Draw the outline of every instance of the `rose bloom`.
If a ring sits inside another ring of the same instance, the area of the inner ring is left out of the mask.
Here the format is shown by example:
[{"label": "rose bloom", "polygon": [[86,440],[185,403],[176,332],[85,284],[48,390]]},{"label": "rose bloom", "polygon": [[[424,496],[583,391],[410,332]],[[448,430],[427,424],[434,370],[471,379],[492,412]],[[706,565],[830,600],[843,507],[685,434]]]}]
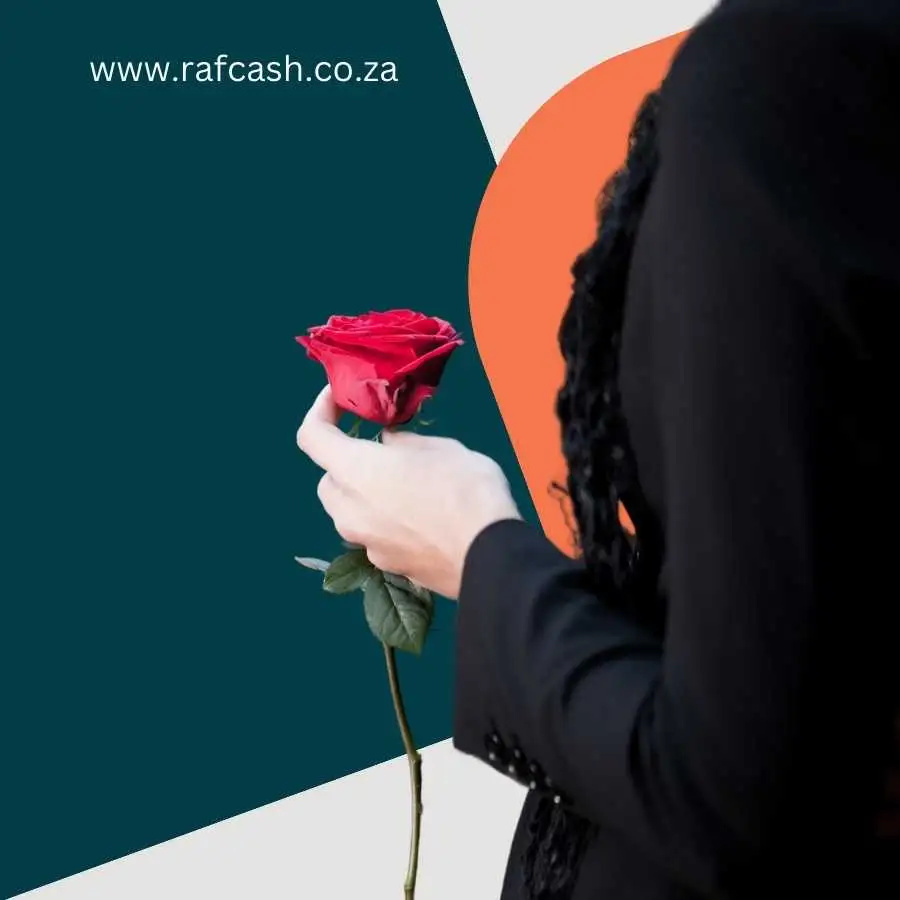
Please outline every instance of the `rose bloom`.
[{"label": "rose bloom", "polygon": [[323,325],[309,328],[307,335],[295,338],[306,350],[309,357],[324,366],[336,405],[368,421],[388,427],[403,424],[413,418],[423,402],[435,394],[449,356],[463,342],[457,331],[446,321],[410,310],[400,309],[353,316],[334,315]]}]

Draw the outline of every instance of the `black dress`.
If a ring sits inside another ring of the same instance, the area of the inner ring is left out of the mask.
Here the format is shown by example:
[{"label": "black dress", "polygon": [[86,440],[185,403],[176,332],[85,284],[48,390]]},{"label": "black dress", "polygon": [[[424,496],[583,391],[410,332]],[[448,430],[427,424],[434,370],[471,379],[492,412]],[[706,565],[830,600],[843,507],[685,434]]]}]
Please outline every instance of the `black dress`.
[{"label": "black dress", "polygon": [[715,9],[686,40],[664,85],[659,136],[660,164],[644,213],[632,263],[623,339],[621,378],[624,407],[643,489],[665,534],[665,560],[658,589],[667,613],[658,630],[638,625],[590,591],[582,569],[525,522],[499,522],[483,531],[468,551],[459,606],[454,744],[532,787],[513,846],[503,899],[523,897],[519,864],[530,810],[549,796],[597,827],[579,870],[573,900],[655,900],[659,898],[817,898],[826,890],[840,898],[900,899],[900,843],[876,837],[873,825],[892,751],[892,722],[900,701],[900,603],[894,585],[897,405],[889,365],[900,339],[893,326],[900,300],[900,3],[865,0],[732,0]]}]

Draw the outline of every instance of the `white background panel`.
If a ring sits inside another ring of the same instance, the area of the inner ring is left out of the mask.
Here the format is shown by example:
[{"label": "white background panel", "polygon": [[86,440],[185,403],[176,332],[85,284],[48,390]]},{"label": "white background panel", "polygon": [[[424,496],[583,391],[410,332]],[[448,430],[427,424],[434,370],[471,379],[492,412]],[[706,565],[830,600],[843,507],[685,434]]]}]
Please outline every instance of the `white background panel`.
[{"label": "white background panel", "polygon": [[[402,900],[409,843],[410,816],[408,767],[404,756],[134,854],[20,896],[32,900],[254,900]],[[447,740],[423,750],[423,815],[417,900],[496,898],[499,894],[505,860],[524,790],[476,761],[457,753]]]},{"label": "white background panel", "polygon": [[439,0],[439,4],[495,158],[499,158],[528,119],[559,89],[599,62],[688,28],[715,5],[709,0],[530,0]]}]

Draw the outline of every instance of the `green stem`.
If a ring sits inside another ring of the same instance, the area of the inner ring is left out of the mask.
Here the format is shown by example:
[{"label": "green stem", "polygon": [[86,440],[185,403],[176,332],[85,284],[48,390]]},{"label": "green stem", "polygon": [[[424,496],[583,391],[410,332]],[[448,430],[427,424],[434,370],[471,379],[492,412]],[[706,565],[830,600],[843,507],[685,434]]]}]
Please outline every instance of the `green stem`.
[{"label": "green stem", "polygon": [[415,745],[405,712],[398,676],[395,649],[383,643],[392,699],[404,747],[409,764],[412,801],[412,826],[408,867],[404,889],[404,900],[414,900],[417,875],[422,808],[421,793],[421,757]]}]

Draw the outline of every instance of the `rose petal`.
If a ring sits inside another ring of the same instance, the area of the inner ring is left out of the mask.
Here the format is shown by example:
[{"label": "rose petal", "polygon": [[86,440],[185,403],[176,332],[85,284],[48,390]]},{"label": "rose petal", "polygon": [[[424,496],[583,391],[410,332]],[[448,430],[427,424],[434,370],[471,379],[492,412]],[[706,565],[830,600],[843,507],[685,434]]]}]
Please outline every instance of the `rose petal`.
[{"label": "rose petal", "polygon": [[420,356],[395,373],[399,377],[410,377],[415,375],[417,380],[430,385],[437,386],[442,375],[444,367],[450,355],[464,342],[460,338],[451,342],[445,343]]},{"label": "rose petal", "polygon": [[355,412],[363,418],[384,425],[400,424],[412,418],[423,401],[435,393],[449,356],[464,341],[449,322],[411,310],[399,309],[354,316],[332,315],[325,324],[309,328],[306,336],[297,338],[309,357],[321,363],[325,369],[338,406]]}]

